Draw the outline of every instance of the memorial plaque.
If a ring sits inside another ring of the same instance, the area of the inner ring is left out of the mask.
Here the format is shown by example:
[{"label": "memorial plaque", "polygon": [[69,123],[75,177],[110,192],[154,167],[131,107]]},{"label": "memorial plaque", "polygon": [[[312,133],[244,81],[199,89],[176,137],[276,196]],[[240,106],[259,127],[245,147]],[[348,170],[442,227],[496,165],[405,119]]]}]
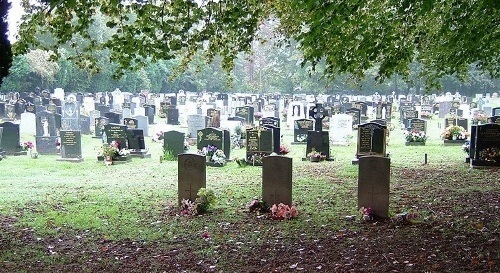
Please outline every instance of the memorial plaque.
[{"label": "memorial plaque", "polygon": [[365,155],[369,155],[386,156],[386,127],[375,123],[367,123],[358,126],[358,133],[357,156],[358,158]]},{"label": "memorial plaque", "polygon": [[68,159],[81,159],[82,157],[81,139],[81,135],[80,131],[60,130],[61,149],[61,158]]}]

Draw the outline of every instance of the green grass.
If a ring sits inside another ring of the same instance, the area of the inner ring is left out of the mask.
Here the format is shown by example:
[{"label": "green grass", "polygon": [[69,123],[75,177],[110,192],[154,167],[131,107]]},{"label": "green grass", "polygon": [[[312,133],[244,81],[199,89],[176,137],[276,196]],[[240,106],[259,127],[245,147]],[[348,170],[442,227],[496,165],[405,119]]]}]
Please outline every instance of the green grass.
[{"label": "green grass", "polygon": [[[189,218],[176,216],[177,188],[177,161],[159,161],[163,153],[160,143],[146,142],[152,157],[144,159],[135,159],[125,164],[106,166],[95,158],[101,141],[84,135],[83,140],[83,156],[85,160],[81,163],[56,162],[57,156],[40,155],[38,159],[32,159],[27,156],[11,156],[0,162],[0,217],[14,217],[18,220],[14,224],[17,230],[30,229],[35,237],[54,238],[85,235],[91,238],[103,238],[116,241],[125,240],[153,242],[163,242],[168,245],[181,243],[193,245],[194,252],[204,256],[217,256],[222,250],[216,247],[234,241],[234,247],[244,252],[251,252],[262,247],[275,237],[285,241],[293,241],[299,236],[306,238],[321,238],[345,229],[358,229],[358,226],[344,220],[345,216],[357,214],[357,166],[351,164],[357,145],[330,147],[336,161],[315,163],[300,160],[305,156],[305,146],[290,145],[293,162],[293,202],[298,205],[299,219],[279,222],[247,213],[246,205],[254,198],[261,196],[262,168],[249,166],[243,168],[231,161],[225,168],[207,168],[207,189],[213,189],[218,201],[207,215]],[[423,217],[436,214],[423,206],[430,202],[445,203],[449,201],[441,193],[448,190],[452,199],[454,193],[461,194],[477,191],[496,191],[500,189],[499,183],[481,183],[481,179],[491,179],[487,171],[471,169],[463,163],[465,155],[460,146],[443,146],[436,120],[428,124],[430,136],[426,146],[404,146],[403,131],[398,128],[391,132],[388,148],[391,160],[391,195],[390,212],[394,214],[418,206]],[[26,250],[21,246],[16,246],[13,251],[26,251],[36,259],[45,256],[44,250]],[[211,243],[200,242],[199,237],[204,230],[211,231]],[[8,261],[14,259],[12,251],[1,251],[0,260]],[[282,129],[285,145],[292,141],[292,130]],[[231,157],[244,157],[244,149],[231,151]],[[436,170],[442,170],[445,176],[436,181]],[[428,164],[423,166],[424,154],[428,154]],[[33,140],[23,135],[22,141]],[[471,180],[464,182],[464,177]]]}]

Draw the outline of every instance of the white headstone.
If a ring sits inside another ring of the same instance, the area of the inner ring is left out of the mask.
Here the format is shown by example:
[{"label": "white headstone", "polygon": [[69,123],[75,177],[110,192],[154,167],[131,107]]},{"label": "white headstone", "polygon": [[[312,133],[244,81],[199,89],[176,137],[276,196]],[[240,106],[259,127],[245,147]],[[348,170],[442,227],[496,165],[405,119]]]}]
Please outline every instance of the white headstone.
[{"label": "white headstone", "polygon": [[28,134],[33,137],[36,133],[36,115],[33,113],[31,113],[26,112],[21,114],[20,133],[23,134]]},{"label": "white headstone", "polygon": [[345,145],[349,144],[350,137],[352,136],[352,122],[353,116],[346,114],[340,114],[334,115],[330,118],[330,124],[329,131],[330,139],[333,145]]}]

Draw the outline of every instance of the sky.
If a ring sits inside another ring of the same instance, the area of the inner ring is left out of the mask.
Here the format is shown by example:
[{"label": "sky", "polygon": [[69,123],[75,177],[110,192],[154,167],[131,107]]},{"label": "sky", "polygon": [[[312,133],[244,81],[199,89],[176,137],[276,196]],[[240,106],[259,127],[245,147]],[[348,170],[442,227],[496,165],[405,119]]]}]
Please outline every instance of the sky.
[{"label": "sky", "polygon": [[17,28],[22,15],[24,12],[21,6],[21,0],[9,0],[10,4],[11,2],[11,7],[8,14],[8,25],[9,23],[8,37],[10,42],[13,43],[16,41],[15,35],[17,34]]}]

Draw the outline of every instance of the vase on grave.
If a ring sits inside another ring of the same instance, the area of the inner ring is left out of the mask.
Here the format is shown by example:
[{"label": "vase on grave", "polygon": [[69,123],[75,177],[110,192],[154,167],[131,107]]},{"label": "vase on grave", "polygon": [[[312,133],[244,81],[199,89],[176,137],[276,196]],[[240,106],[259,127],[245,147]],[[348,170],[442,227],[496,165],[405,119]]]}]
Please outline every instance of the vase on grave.
[{"label": "vase on grave", "polygon": [[113,164],[113,158],[110,156],[106,156],[104,159],[104,163],[107,167],[108,166]]}]

